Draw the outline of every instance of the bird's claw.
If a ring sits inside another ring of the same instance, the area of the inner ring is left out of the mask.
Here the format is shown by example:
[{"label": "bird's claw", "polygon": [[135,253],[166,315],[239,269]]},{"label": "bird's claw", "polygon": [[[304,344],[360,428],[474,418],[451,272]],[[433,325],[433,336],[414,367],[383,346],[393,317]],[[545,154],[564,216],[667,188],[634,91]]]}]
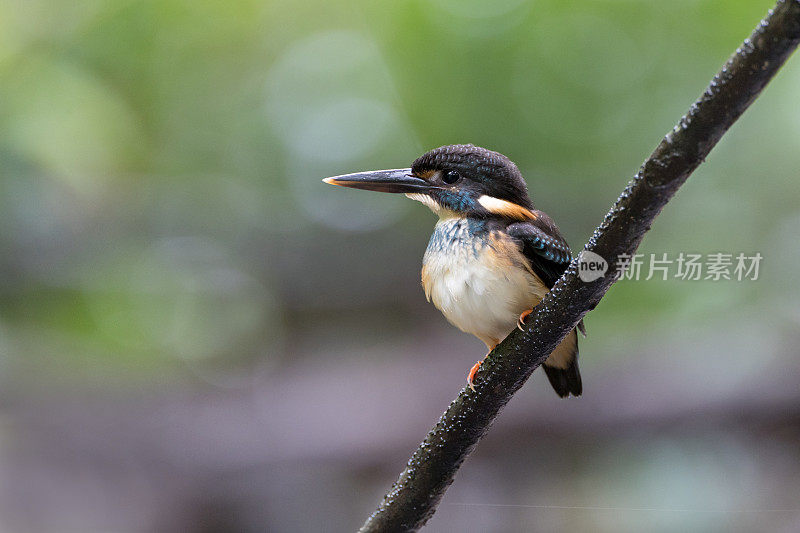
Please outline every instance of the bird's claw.
[{"label": "bird's claw", "polygon": [[524,331],[523,327],[525,323],[525,319],[530,315],[533,310],[529,309],[522,312],[519,317],[517,325],[518,329],[522,331]]},{"label": "bird's claw", "polygon": [[474,378],[478,371],[483,361],[478,361],[473,366],[468,373],[467,382],[468,387],[473,391],[475,391],[474,382]]}]

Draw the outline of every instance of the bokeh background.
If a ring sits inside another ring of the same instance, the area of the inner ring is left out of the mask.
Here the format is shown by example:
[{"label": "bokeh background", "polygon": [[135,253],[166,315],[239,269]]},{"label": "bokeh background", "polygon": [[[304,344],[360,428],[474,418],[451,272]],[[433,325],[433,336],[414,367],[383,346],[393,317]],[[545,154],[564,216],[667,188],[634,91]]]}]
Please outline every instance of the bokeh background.
[{"label": "bokeh background", "polygon": [[[521,0],[287,1],[135,0],[0,1],[0,530],[10,533],[348,531],[361,524],[463,383],[466,371],[483,353],[482,343],[450,326],[423,297],[418,269],[435,217],[419,204],[394,196],[331,188],[319,179],[349,171],[407,166],[420,153],[445,143],[470,142],[502,151],[522,168],[537,206],[554,216],[573,247],[579,250],[633,173],[772,4],[767,0],[683,0],[674,2]],[[668,206],[642,244],[642,253],[762,253],[758,281],[622,281],[589,316],[581,353],[585,392],[581,399],[559,400],[538,371],[507,408],[460,472],[428,528],[432,531],[797,531],[800,527],[800,309],[797,288],[800,284],[800,58],[795,56]]]}]

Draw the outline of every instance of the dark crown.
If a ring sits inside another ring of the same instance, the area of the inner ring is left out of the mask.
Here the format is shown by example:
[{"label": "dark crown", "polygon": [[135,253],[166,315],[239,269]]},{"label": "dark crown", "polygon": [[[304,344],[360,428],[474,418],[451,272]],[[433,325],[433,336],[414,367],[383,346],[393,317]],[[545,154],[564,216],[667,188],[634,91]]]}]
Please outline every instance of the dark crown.
[{"label": "dark crown", "polygon": [[513,202],[528,208],[532,207],[525,182],[517,166],[503,154],[469,144],[442,146],[425,153],[414,161],[411,168],[414,174],[421,175],[427,171],[446,170],[455,170],[465,178],[481,186],[488,195]]}]

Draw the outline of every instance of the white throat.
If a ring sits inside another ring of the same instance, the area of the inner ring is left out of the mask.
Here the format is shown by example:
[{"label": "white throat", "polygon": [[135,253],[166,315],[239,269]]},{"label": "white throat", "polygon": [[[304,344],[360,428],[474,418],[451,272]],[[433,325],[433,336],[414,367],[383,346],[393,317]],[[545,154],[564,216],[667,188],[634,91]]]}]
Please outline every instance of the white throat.
[{"label": "white throat", "polygon": [[427,194],[423,193],[406,193],[405,196],[410,199],[421,202],[424,205],[430,209],[442,220],[458,217],[461,216],[454,211],[446,208],[438,203],[434,198]]}]

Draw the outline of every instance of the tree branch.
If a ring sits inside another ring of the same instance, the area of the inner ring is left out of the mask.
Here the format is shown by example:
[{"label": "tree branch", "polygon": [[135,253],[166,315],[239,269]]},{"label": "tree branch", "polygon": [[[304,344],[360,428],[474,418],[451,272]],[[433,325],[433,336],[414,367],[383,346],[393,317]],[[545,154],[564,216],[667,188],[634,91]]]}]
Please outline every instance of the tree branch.
[{"label": "tree branch", "polygon": [[[569,268],[527,320],[525,331],[514,330],[487,358],[476,378],[476,392],[463,389],[410,459],[407,466],[379,506],[361,528],[362,532],[413,531],[423,526],[432,515],[459,467],[512,396],[589,310],[593,309],[617,278],[614,267],[596,281],[585,283],[578,278],[578,261],[574,259]],[[633,254],[657,215],[725,133],[759,94],[798,45],[800,38],[800,0],[781,0],[723,67],[689,111],[661,142],[623,192],[584,248],[600,255],[612,266],[622,254]]]}]

